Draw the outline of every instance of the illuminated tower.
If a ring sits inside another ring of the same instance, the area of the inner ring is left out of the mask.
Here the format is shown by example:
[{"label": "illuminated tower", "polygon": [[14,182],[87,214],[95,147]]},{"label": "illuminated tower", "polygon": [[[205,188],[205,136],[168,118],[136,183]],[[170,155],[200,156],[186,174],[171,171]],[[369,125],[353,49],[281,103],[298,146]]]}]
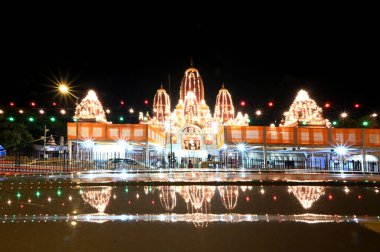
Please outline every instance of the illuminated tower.
[{"label": "illuminated tower", "polygon": [[195,95],[194,92],[190,91],[188,91],[184,101],[184,112],[185,118],[187,123],[191,123],[197,121],[198,121],[198,109],[199,105],[198,103]]},{"label": "illuminated tower", "polygon": [[154,97],[153,104],[153,117],[158,120],[159,123],[164,123],[169,118],[170,114],[170,98],[165,89],[164,90],[161,84],[161,88],[157,90],[157,91]]},{"label": "illuminated tower", "polygon": [[106,119],[105,113],[101,104],[96,94],[93,90],[89,90],[87,96],[77,105],[74,118],[80,121],[102,122],[107,122]]},{"label": "illuminated tower", "polygon": [[185,72],[185,74],[181,82],[180,91],[180,100],[184,101],[186,96],[188,92],[193,92],[195,95],[198,104],[200,104],[203,99],[204,101],[204,89],[203,80],[202,80],[198,70],[193,66],[193,62],[191,60],[191,64],[190,66]]},{"label": "illuminated tower", "polygon": [[225,123],[232,119],[234,119],[234,113],[235,113],[231,95],[230,95],[229,91],[225,88],[223,83],[221,90],[220,89],[216,99],[215,111],[214,116],[215,119],[221,121],[219,122]]},{"label": "illuminated tower", "polygon": [[299,124],[304,126],[325,127],[330,127],[330,124],[328,120],[323,118],[322,113],[322,108],[318,106],[314,100],[309,97],[308,93],[304,90],[300,90],[297,95],[294,101],[291,105],[289,111],[284,113],[285,117],[279,126],[291,127],[298,126]]},{"label": "illuminated tower", "polygon": [[174,111],[174,115],[177,119],[173,123],[179,128],[185,125],[194,123],[202,127],[207,125],[211,125],[212,118],[210,110],[204,99],[204,87],[203,82],[197,69],[196,70],[191,62],[191,66],[185,72],[185,74],[181,82],[180,91],[180,98],[176,107]]}]

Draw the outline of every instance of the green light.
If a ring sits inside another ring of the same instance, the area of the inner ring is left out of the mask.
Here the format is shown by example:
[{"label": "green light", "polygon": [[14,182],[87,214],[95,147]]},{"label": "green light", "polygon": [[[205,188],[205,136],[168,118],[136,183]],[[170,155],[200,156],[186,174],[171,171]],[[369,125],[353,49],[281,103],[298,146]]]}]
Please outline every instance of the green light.
[{"label": "green light", "polygon": [[124,121],[124,117],[120,116],[119,119],[119,121]]},{"label": "green light", "polygon": [[16,195],[19,200],[21,197],[21,193],[19,192],[17,192],[17,195]]},{"label": "green light", "polygon": [[335,126],[338,124],[337,121],[333,121],[332,124]]},{"label": "green light", "polygon": [[251,119],[248,119],[247,122],[250,123],[251,123]]},{"label": "green light", "polygon": [[125,192],[128,193],[128,187],[126,185]]},{"label": "green light", "polygon": [[59,188],[57,191],[57,195],[60,196],[62,195],[62,192]]},{"label": "green light", "polygon": [[39,191],[35,191],[37,192],[35,193],[37,197],[40,197],[41,193]]},{"label": "green light", "polygon": [[72,120],[75,122],[78,120],[75,118]]},{"label": "green light", "polygon": [[152,187],[150,185],[148,188],[149,193],[150,192],[152,192]]},{"label": "green light", "polygon": [[15,118],[14,117],[10,117],[7,119],[11,122],[14,122],[15,120]]},{"label": "green light", "polygon": [[362,124],[365,128],[366,127],[369,125],[368,121],[363,121]]},{"label": "green light", "polygon": [[29,117],[28,120],[30,122],[34,122],[36,120],[32,117]]},{"label": "green light", "polygon": [[302,122],[303,125],[307,125],[307,122],[305,121]]},{"label": "green light", "polygon": [[50,117],[50,121],[52,122],[56,122],[56,118],[54,117]]}]

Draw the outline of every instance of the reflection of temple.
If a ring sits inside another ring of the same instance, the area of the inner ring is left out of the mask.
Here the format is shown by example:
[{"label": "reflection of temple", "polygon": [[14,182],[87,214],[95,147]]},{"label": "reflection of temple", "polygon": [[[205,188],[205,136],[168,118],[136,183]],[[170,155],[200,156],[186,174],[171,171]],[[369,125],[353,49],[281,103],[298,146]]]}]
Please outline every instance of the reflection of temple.
[{"label": "reflection of temple", "polygon": [[303,207],[304,209],[308,209],[312,207],[313,203],[319,199],[325,192],[325,190],[323,186],[289,186],[288,189],[290,193],[291,191],[294,195],[299,201]]},{"label": "reflection of temple", "polygon": [[227,210],[232,210],[236,207],[239,194],[239,186],[218,186],[218,188],[222,202],[224,206]]},{"label": "reflection of temple", "polygon": [[166,211],[169,211],[173,210],[176,206],[176,186],[161,186],[159,187],[158,188],[159,192],[159,196],[160,202],[163,207]]},{"label": "reflection of temple", "polygon": [[99,213],[104,213],[105,209],[107,206],[111,197],[112,187],[106,186],[108,187],[87,187],[81,188],[81,195],[84,201],[89,204],[93,207],[97,209]]},{"label": "reflection of temple", "polygon": [[188,213],[195,217],[194,223],[196,227],[203,227],[207,226],[207,217],[211,212],[211,200],[215,193],[215,186],[191,185],[193,186],[186,186],[178,187],[178,191],[186,202],[187,208]]}]

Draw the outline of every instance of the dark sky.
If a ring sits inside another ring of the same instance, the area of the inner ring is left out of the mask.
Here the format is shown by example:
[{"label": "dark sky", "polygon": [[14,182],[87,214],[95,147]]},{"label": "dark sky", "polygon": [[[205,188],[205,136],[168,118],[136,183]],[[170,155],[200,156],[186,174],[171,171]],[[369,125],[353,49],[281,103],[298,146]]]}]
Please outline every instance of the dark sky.
[{"label": "dark sky", "polygon": [[[207,102],[213,112],[216,95],[223,81],[231,93],[236,107],[243,98],[248,104],[244,111],[253,114],[254,109],[261,107],[269,120],[280,120],[282,112],[288,109],[298,90],[303,87],[322,106],[325,101],[332,102],[332,108],[328,113],[331,118],[345,109],[359,116],[379,110],[378,73],[379,40],[374,22],[368,17],[361,19],[348,15],[332,20],[321,14],[308,18],[307,13],[291,21],[287,19],[272,21],[269,17],[256,20],[249,17],[238,21],[233,17],[221,16],[217,19],[185,21],[174,18],[168,21],[136,19],[107,22],[99,18],[69,22],[50,17],[5,27],[2,36],[2,55],[0,107],[5,108],[10,101],[15,101],[20,106],[26,106],[29,101],[34,100],[46,107],[53,98],[50,77],[63,75],[74,81],[76,95],[83,97],[88,89],[95,89],[104,106],[119,112],[119,100],[126,100],[126,108],[133,107],[137,110],[146,110],[143,104],[144,98],[152,99],[161,82],[168,90],[168,75],[171,74],[171,91],[173,95],[173,106],[178,102],[180,81],[192,58],[204,81]],[[272,99],[276,106],[270,110],[265,104]],[[355,101],[362,105],[359,111],[353,108]]]}]

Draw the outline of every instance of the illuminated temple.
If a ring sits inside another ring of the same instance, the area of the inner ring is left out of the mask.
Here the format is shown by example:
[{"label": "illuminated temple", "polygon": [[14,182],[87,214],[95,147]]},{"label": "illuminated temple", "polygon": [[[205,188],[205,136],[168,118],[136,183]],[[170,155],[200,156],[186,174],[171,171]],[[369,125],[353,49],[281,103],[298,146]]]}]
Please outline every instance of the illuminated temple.
[{"label": "illuminated temple", "polygon": [[[107,121],[106,114],[95,92],[91,89],[84,99],[77,105],[74,117],[75,121],[67,124],[69,158],[81,158],[88,151],[93,152],[85,157],[95,159],[109,159],[109,155],[123,157],[133,154],[142,154],[135,160],[150,164],[158,162],[168,163],[171,156],[175,157],[177,168],[182,159],[191,160],[199,167],[201,161],[211,157],[229,167],[242,167],[257,168],[268,167],[291,168],[303,168],[317,165],[318,168],[328,169],[340,165],[354,158],[362,161],[360,170],[375,169],[365,165],[367,160],[378,162],[376,156],[380,151],[380,129],[334,128],[329,121],[323,117],[322,109],[309,95],[304,89],[299,91],[278,126],[259,126],[249,125],[249,116],[235,110],[232,97],[225,84],[220,83],[220,89],[216,95],[215,104],[205,101],[205,85],[197,68],[192,64],[185,71],[179,86],[179,99],[175,103],[161,84],[155,94],[152,93],[153,101],[151,111],[139,112],[139,124],[117,124]],[[341,147],[350,146],[349,155],[342,154]],[[346,165],[347,169],[355,169],[350,161],[350,166]],[[226,205],[230,208],[232,203]]]},{"label": "illuminated temple", "polygon": [[140,123],[145,124],[149,124],[165,132],[167,136],[166,149],[172,149],[176,156],[195,156],[204,157],[210,154],[217,155],[217,136],[223,125],[248,126],[248,114],[243,115],[239,111],[235,116],[235,111],[231,95],[223,84],[217,95],[214,113],[213,115],[205,100],[204,83],[198,70],[192,64],[185,72],[180,85],[180,94],[178,102],[173,111],[171,111],[171,100],[169,95],[162,86],[157,90],[153,100],[153,117],[140,115]]}]

